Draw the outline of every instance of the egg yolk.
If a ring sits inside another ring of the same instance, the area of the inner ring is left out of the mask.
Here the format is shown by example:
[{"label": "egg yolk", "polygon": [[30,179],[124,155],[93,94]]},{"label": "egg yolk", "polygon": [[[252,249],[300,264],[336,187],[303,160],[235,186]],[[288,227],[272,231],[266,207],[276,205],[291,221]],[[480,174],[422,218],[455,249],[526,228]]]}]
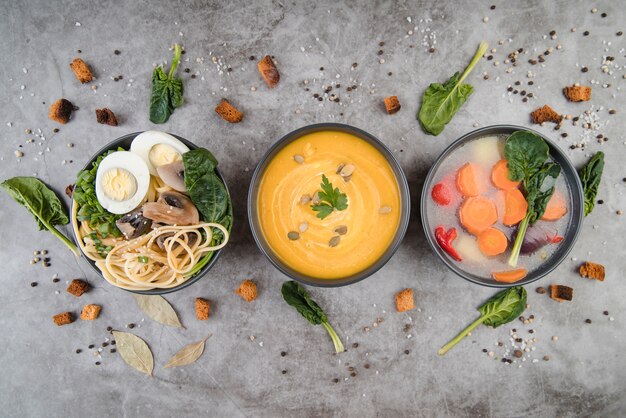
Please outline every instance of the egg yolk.
[{"label": "egg yolk", "polygon": [[113,168],[106,171],[102,177],[102,189],[107,197],[116,201],[125,201],[132,197],[137,192],[137,183],[135,177],[127,170],[120,168]]},{"label": "egg yolk", "polygon": [[149,155],[149,159],[151,163],[154,167],[157,167],[175,162],[182,160],[181,154],[173,147],[167,144],[155,144],[150,150]]}]

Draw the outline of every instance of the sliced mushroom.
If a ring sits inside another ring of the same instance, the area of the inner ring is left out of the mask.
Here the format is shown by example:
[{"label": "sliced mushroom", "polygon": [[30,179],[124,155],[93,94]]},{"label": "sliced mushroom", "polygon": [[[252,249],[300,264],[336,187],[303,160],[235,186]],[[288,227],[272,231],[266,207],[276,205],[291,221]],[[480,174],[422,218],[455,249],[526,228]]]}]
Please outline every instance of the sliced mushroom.
[{"label": "sliced mushroom", "polygon": [[[174,236],[174,235],[173,231],[172,233],[166,233],[159,235],[155,241],[160,249],[164,251],[166,250],[165,245],[165,240],[170,237]],[[197,235],[193,233],[191,234],[184,234],[187,235],[187,240],[186,242],[188,246],[192,246],[196,241],[197,237]],[[174,243],[174,244],[171,249],[176,249],[179,245],[178,243]]]},{"label": "sliced mushroom", "polygon": [[189,198],[185,195],[181,193],[173,191],[169,191],[161,194],[156,202],[149,202],[144,204],[142,208],[143,212],[143,216],[157,222],[172,225],[184,226],[185,225],[191,225],[199,223],[199,214],[197,209]]},{"label": "sliced mushroom", "polygon": [[134,239],[150,231],[152,225],[152,221],[144,216],[140,208],[123,216],[116,221],[116,225],[125,237],[127,239]]},{"label": "sliced mushroom", "polygon": [[175,161],[175,162],[168,164],[163,165],[156,167],[157,174],[158,174],[165,184],[180,192],[186,192],[187,190],[184,183],[184,165],[182,161]]}]

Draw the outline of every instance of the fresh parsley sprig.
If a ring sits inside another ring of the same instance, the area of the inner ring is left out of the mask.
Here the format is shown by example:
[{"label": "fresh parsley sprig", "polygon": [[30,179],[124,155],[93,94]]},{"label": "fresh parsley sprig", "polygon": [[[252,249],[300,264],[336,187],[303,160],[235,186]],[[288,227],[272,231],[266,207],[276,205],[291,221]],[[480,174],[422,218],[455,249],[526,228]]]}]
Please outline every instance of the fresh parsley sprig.
[{"label": "fresh parsley sprig", "polygon": [[348,208],[347,194],[340,192],[339,188],[333,186],[325,175],[322,175],[322,182],[320,186],[322,190],[317,193],[321,202],[311,205],[312,210],[318,212],[316,217],[323,219],[330,215],[335,210],[342,211]]}]

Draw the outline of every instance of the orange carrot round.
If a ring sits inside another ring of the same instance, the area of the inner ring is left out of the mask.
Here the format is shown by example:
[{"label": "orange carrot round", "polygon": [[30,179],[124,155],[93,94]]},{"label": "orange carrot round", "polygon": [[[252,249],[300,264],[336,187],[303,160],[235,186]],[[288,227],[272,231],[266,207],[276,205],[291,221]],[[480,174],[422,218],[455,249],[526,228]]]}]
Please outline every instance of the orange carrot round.
[{"label": "orange carrot round", "polygon": [[476,196],[480,193],[479,186],[477,182],[477,168],[473,165],[475,164],[467,163],[459,169],[457,173],[456,180],[456,184],[459,191],[463,196],[467,197],[471,197]]},{"label": "orange carrot round", "polygon": [[528,207],[528,204],[524,196],[518,189],[504,191],[505,211],[503,219],[503,224],[509,226],[517,225],[526,215]]},{"label": "orange carrot round", "polygon": [[519,187],[520,183],[519,181],[513,181],[509,179],[509,172],[507,162],[506,160],[502,159],[495,164],[492,169],[491,175],[491,179],[493,184],[500,189],[505,190],[510,190],[515,189]]},{"label": "orange carrot round", "polygon": [[492,275],[493,279],[500,282],[513,283],[518,281],[526,277],[527,273],[526,269],[521,268],[513,270],[500,272],[493,272]]},{"label": "orange carrot round", "polygon": [[508,240],[505,234],[501,230],[491,227],[483,231],[477,238],[477,243],[480,250],[485,256],[495,256],[504,252],[508,245]]},{"label": "orange carrot round", "polygon": [[467,231],[474,235],[478,235],[486,229],[493,225],[498,220],[496,204],[493,201],[485,197],[478,196],[466,198],[459,210],[459,217],[461,223]]},{"label": "orange carrot round", "polygon": [[544,213],[541,218],[542,220],[551,221],[555,221],[559,219],[567,213],[567,207],[566,202],[563,196],[559,193],[554,192],[546,206],[546,209]]}]

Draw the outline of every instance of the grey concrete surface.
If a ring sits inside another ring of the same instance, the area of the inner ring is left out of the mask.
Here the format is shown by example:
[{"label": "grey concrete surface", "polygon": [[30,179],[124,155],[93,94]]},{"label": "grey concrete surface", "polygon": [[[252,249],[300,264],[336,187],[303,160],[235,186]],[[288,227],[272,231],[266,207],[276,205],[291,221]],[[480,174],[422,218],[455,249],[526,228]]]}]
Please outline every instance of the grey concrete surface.
[{"label": "grey concrete surface", "polygon": [[[124,134],[154,128],[174,132],[214,151],[233,194],[236,220],[232,241],[213,270],[194,286],[166,297],[180,314],[187,329],[172,329],[150,321],[136,306],[130,294],[108,285],[49,234],[37,231],[31,216],[0,192],[1,269],[0,314],[0,416],[313,416],[509,416],[624,416],[626,412],[625,224],[624,169],[624,37],[617,36],[626,18],[622,1],[419,1],[405,2],[277,1],[181,2],[4,0],[0,2],[0,106],[0,179],[34,173],[61,193],[85,161],[104,144]],[[608,163],[598,197],[604,201],[585,221],[582,234],[569,258],[552,274],[528,288],[532,325],[517,321],[497,329],[480,328],[442,359],[435,351],[477,315],[475,308],[494,292],[454,277],[427,247],[416,210],[423,177],[438,154],[457,137],[477,126],[511,123],[530,126],[529,112],[545,103],[574,117],[593,107],[599,130],[588,133],[568,119],[559,132],[550,125],[538,128],[558,143],[579,166],[596,150],[605,150]],[[282,300],[278,289],[285,278],[262,257],[251,237],[245,213],[246,193],[252,170],[264,151],[283,134],[307,124],[327,121],[344,122],[370,131],[395,151],[410,181],[413,205],[412,222],[402,246],[386,267],[362,283],[339,289],[311,289],[349,350],[336,356],[323,328],[310,326]],[[482,60],[468,79],[475,87],[474,94],[439,138],[424,135],[415,118],[424,88],[464,68],[482,38],[497,50],[492,60]],[[171,59],[170,44],[184,43],[185,103],[164,126],[150,124],[147,113],[152,64]],[[122,329],[129,323],[139,324],[133,331],[150,343],[156,362],[154,377],[141,376],[105,347],[99,360],[87,346],[100,347],[107,337],[106,326]],[[169,357],[185,344],[199,339],[212,332],[204,354],[196,364],[180,369],[162,369]],[[66,309],[78,313],[85,302],[104,306],[100,319],[56,328],[50,316]],[[513,327],[522,339],[537,338],[526,360],[504,365],[481,350],[491,351],[500,359],[509,347]],[[265,87],[250,56],[275,55],[282,76],[274,90]],[[49,104],[61,96],[81,107],[63,127],[46,118]],[[246,113],[242,124],[228,125],[212,111],[220,97],[226,97]],[[602,283],[579,278],[574,269],[585,259],[607,265],[607,280]],[[558,304],[534,289],[554,283],[575,287],[573,302]],[[67,65],[78,55],[93,66],[98,80],[80,86]],[[415,289],[417,309],[400,315],[393,310],[393,294],[406,286]],[[593,99],[586,103],[568,103],[560,89],[575,82],[593,86]],[[245,277],[259,283],[260,298],[247,305],[233,291]],[[214,312],[207,323],[194,320],[193,299],[200,296],[212,299]],[[78,276],[87,279],[95,289],[78,299],[65,292],[66,282]],[[96,125],[94,108],[107,106],[119,116],[120,127]],[[340,103],[317,101],[311,96],[332,83],[339,83]],[[403,108],[394,116],[384,114],[382,97],[398,94]],[[52,266],[29,265],[34,250],[48,249]],[[519,95],[506,92],[509,85],[535,94],[526,104]],[[524,47],[516,67],[503,63],[509,53]],[[553,47],[543,63],[533,66],[526,62]],[[601,70],[605,55],[616,58],[605,73]],[[584,151],[569,146],[591,137]],[[40,130],[46,139],[25,134],[25,129]],[[21,144],[24,155],[19,162],[14,153]],[[597,133],[610,138],[601,145],[596,141]]]}]

